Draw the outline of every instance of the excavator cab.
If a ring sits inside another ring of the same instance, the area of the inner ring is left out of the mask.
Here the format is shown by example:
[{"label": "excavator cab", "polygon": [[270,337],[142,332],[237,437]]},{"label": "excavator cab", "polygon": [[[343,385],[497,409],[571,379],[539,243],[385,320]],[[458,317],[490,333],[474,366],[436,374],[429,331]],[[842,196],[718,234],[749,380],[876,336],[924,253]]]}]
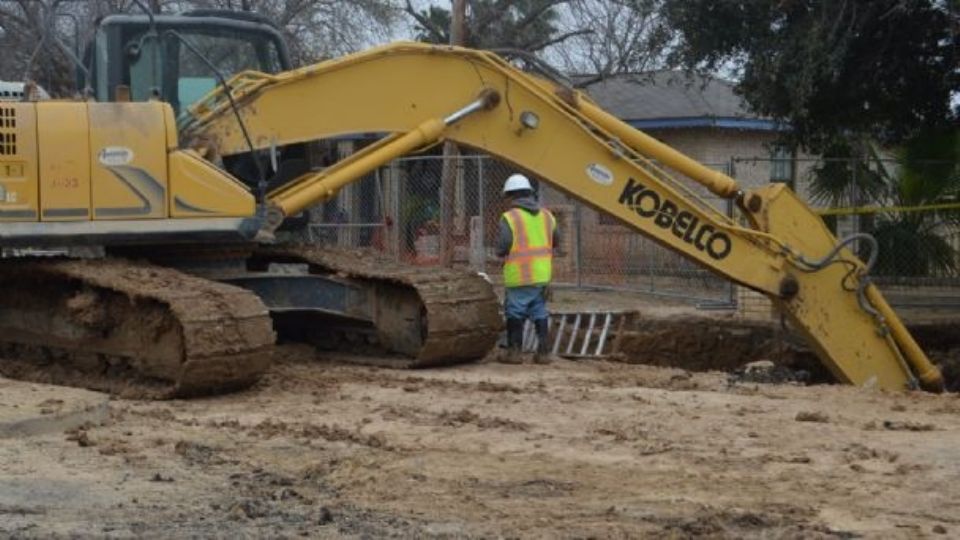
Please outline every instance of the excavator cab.
[{"label": "excavator cab", "polygon": [[170,103],[176,113],[181,113],[220,83],[219,78],[229,79],[240,72],[250,70],[266,73],[279,73],[292,68],[285,43],[279,31],[268,19],[255,13],[218,10],[195,10],[176,15],[114,15],[106,17],[99,23],[94,40],[86,51],[85,62],[89,69],[89,81],[81,74],[82,86],[89,86],[95,98],[101,102],[117,101],[117,88],[128,87],[132,101],[158,99]]},{"label": "excavator cab", "polygon": [[[137,102],[155,99],[169,103],[179,121],[186,120],[188,108],[218,86],[244,71],[273,74],[291,70],[292,66],[286,43],[277,27],[266,17],[253,12],[206,9],[168,15],[139,14],[133,15],[112,15],[104,18],[98,25],[95,37],[85,53],[85,63],[89,70],[89,82],[80,73],[82,85],[89,86],[98,102],[109,102],[128,99],[117,92],[120,88],[129,89],[129,99]],[[282,185],[307,171],[311,162],[306,145],[295,144],[276,149],[276,168],[267,180],[271,186]],[[228,157],[221,165],[253,190],[262,179],[263,166],[257,166],[251,154]],[[289,218],[284,229],[298,229],[306,226],[306,219],[302,215]]]}]

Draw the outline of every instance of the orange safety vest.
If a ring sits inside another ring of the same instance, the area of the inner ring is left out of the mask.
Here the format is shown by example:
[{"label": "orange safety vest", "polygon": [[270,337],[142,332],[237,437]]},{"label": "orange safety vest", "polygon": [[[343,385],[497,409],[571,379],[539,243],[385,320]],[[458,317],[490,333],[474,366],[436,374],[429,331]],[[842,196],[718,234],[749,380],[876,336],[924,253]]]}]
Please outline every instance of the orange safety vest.
[{"label": "orange safety vest", "polygon": [[531,285],[547,285],[552,279],[553,234],[556,228],[556,220],[550,211],[543,208],[535,215],[525,209],[513,208],[503,214],[512,233],[513,241],[504,265],[504,283],[507,288]]}]

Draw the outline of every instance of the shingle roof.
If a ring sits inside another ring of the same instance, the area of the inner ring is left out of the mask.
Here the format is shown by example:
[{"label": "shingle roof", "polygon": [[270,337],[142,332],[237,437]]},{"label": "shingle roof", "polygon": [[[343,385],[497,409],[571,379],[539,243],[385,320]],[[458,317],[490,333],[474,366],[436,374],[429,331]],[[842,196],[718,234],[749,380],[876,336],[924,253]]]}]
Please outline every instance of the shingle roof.
[{"label": "shingle roof", "polygon": [[[733,84],[724,80],[693,75],[677,71],[660,71],[633,75],[620,75],[604,79],[584,89],[600,106],[618,117],[633,124],[649,124],[653,121],[660,124],[673,122],[676,126],[689,125],[691,120],[746,120],[759,129],[771,129],[772,122],[752,112],[744,101],[734,93]],[[736,127],[748,127],[744,124]],[[714,121],[712,125],[720,125]]]}]

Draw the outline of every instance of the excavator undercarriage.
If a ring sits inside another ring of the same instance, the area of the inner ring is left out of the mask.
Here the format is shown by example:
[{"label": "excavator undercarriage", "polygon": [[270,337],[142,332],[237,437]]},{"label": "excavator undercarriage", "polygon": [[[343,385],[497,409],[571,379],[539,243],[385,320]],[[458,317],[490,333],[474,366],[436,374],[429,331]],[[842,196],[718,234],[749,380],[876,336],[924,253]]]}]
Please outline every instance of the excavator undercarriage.
[{"label": "excavator undercarriage", "polygon": [[275,336],[267,308],[252,292],[153,265],[110,258],[87,260],[4,260],[0,266],[0,280],[6,292],[0,300],[0,340],[4,361],[0,363],[0,373],[10,377],[93,388],[129,397],[167,398],[236,390],[254,383],[269,365]]},{"label": "excavator undercarriage", "polygon": [[[352,343],[351,351],[369,345],[377,352],[398,353],[384,356],[380,354],[360,356],[357,360],[391,367],[408,368],[431,367],[472,361],[482,357],[492,349],[503,326],[499,303],[489,283],[477,274],[438,268],[424,268],[400,264],[367,251],[292,246],[258,249],[250,260],[253,267],[267,270],[271,265],[306,266],[306,273],[281,274],[280,282],[293,278],[294,285],[286,287],[286,294],[277,295],[265,289],[277,283],[253,272],[230,282],[256,290],[279,316],[281,328],[292,326],[302,340],[327,348],[343,340]],[[337,306],[344,308],[321,310],[334,317],[319,317],[323,324],[310,325],[310,318],[303,318],[304,312],[317,312],[316,307],[302,305],[312,287],[302,285],[304,280],[322,280],[321,291],[328,292],[331,282],[346,292],[333,298]],[[361,332],[366,334],[362,344],[356,342]],[[294,324],[283,325],[284,317]]]}]

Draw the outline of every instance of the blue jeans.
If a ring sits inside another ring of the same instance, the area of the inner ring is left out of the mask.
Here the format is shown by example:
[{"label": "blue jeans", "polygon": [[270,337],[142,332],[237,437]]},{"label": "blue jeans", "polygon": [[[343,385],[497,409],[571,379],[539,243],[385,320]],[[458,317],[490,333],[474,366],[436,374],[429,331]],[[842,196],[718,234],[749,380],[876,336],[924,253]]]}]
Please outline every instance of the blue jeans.
[{"label": "blue jeans", "polygon": [[533,321],[545,319],[549,316],[544,296],[545,290],[545,286],[522,286],[518,287],[509,287],[505,289],[505,314],[507,319],[519,319],[521,320],[529,318]]}]

